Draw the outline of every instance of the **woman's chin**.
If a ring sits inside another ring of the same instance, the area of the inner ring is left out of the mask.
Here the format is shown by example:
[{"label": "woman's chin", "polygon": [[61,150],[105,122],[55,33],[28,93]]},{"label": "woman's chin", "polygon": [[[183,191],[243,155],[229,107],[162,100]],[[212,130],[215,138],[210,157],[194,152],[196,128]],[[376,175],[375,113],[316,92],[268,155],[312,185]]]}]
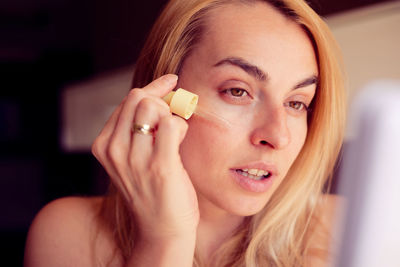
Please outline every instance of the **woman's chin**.
[{"label": "woman's chin", "polygon": [[243,197],[231,201],[230,203],[225,202],[220,204],[219,206],[230,214],[237,216],[241,216],[243,217],[248,216],[252,216],[260,212],[265,206],[269,198],[268,199],[262,198],[255,198]]},{"label": "woman's chin", "polygon": [[230,212],[238,216],[251,216],[255,215],[261,211],[264,208],[265,204],[263,205],[250,207],[236,208]]}]

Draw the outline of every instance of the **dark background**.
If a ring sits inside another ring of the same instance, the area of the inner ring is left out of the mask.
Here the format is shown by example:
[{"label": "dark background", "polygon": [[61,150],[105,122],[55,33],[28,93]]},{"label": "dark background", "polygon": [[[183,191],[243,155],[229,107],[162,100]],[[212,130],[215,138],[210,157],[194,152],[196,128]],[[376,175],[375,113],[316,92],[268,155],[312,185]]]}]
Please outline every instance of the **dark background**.
[{"label": "dark background", "polygon": [[[69,195],[94,195],[103,193],[108,179],[99,165],[89,153],[67,153],[62,151],[59,139],[61,121],[60,98],[61,89],[69,84],[106,71],[132,64],[137,56],[147,33],[166,0],[143,1],[127,0],[106,1],[98,0],[2,0],[0,6],[0,206],[0,256],[1,266],[22,266],[24,245],[27,231],[34,216],[43,205],[56,198]],[[312,0],[311,5],[319,14],[323,16],[383,1],[373,0]]]}]

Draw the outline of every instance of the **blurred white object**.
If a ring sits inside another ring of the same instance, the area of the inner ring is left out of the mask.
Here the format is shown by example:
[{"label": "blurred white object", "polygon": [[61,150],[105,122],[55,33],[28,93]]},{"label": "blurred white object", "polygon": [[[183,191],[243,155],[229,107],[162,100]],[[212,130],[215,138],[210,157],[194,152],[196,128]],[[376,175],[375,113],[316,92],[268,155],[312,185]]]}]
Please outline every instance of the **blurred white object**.
[{"label": "blurred white object", "polygon": [[349,123],[353,128],[354,135],[346,148],[343,156],[339,182],[339,193],[345,196],[348,201],[347,213],[345,218],[342,242],[338,250],[340,257],[334,266],[343,267],[400,267],[400,261],[400,81],[381,80],[371,83],[363,89],[350,106],[350,113]]}]

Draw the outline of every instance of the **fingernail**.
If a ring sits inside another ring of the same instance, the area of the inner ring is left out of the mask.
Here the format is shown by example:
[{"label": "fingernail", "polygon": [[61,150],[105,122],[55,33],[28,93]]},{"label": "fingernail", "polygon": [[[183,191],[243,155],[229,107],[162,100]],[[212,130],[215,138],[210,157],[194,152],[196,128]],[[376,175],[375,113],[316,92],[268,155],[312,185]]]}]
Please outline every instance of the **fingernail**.
[{"label": "fingernail", "polygon": [[163,80],[169,84],[175,84],[177,81],[178,80],[178,76],[174,74],[166,74],[168,75],[164,75],[162,78]]}]

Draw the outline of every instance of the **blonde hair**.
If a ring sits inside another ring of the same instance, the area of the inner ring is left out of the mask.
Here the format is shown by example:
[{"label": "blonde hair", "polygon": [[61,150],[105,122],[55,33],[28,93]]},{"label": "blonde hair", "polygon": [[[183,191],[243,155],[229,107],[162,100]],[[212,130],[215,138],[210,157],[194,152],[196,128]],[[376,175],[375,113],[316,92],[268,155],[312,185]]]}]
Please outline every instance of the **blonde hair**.
[{"label": "blonde hair", "polygon": [[[246,219],[243,225],[232,238],[225,243],[215,254],[214,263],[218,266],[304,266],[304,257],[309,245],[312,218],[318,199],[324,191],[324,187],[330,179],[343,139],[345,111],[345,96],[342,76],[339,50],[333,37],[323,20],[302,0],[172,0],[167,5],[156,22],[143,49],[137,62],[132,87],[143,87],[154,79],[166,73],[179,73],[184,60],[198,44],[207,25],[207,17],[210,11],[222,5],[237,3],[250,4],[256,2],[264,2],[273,6],[281,13],[301,26],[308,35],[314,46],[319,68],[319,79],[317,91],[312,105],[312,109],[308,122],[309,126],[307,138],[301,151],[282,183],[260,213]],[[107,227],[113,230],[117,247],[125,260],[129,257],[134,246],[135,234],[134,223],[122,197],[111,184],[110,193],[105,199],[101,218],[107,222]],[[198,266],[203,265],[196,255],[193,265]]]}]

